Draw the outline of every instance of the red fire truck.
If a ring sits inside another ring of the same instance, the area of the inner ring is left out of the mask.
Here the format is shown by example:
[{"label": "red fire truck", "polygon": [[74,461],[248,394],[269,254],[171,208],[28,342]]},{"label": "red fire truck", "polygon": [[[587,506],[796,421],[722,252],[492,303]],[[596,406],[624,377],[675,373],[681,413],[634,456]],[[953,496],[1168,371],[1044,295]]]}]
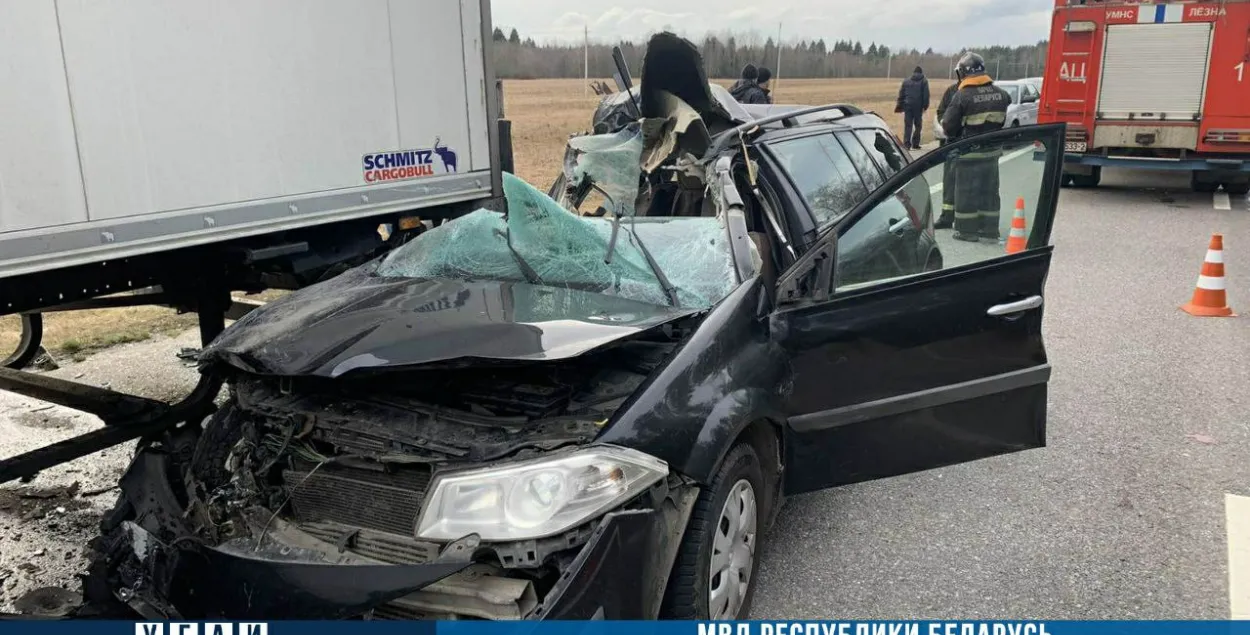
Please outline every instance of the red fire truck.
[{"label": "red fire truck", "polygon": [[1039,121],[1068,123],[1063,184],[1078,187],[1097,187],[1103,167],[1179,170],[1190,171],[1193,189],[1213,192],[1221,186],[1229,193],[1246,194],[1250,183],[1250,0],[1219,0],[1148,3],[1129,0],[1056,0]]}]

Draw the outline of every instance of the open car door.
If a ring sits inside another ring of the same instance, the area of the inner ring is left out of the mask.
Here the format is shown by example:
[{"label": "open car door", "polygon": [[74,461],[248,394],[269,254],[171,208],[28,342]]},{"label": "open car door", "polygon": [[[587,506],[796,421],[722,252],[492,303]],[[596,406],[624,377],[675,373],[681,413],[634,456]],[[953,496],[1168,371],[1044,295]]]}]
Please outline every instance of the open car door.
[{"label": "open car door", "polygon": [[[1044,446],[1049,366],[1042,338],[1044,287],[1053,250],[1049,242],[1060,185],[1064,128],[1062,124],[1003,130],[945,146],[902,169],[839,221],[779,280],[776,311],[771,318],[771,335],[791,355],[794,384],[788,415],[786,491],[791,494],[908,473]],[[957,227],[965,230],[958,241],[952,229],[935,230],[910,211],[942,208],[943,203],[955,205]],[[923,267],[904,265],[899,258],[872,258],[872,252],[897,253],[914,247],[941,251]],[[839,271],[856,266],[855,276],[840,276]],[[900,231],[908,222],[917,223],[916,231]],[[1018,239],[1010,243],[1014,215]],[[863,262],[881,263],[865,271]]]}]

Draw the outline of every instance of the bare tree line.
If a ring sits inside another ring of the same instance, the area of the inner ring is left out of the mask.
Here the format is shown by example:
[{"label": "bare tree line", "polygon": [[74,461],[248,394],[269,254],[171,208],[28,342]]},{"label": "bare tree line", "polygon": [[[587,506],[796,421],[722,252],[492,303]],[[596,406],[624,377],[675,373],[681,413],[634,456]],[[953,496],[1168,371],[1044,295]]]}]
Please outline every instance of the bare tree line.
[{"label": "bare tree line", "polygon": [[[872,42],[866,48],[862,42],[838,41],[829,46],[824,40],[788,42],[781,45],[781,68],[777,70],[778,48],[771,37],[761,42],[759,35],[707,35],[699,44],[709,76],[716,78],[735,78],[746,63],[766,66],[787,78],[848,78],[903,77],[920,65],[931,78],[948,77],[958,55],[916,50],[895,51]],[[494,40],[495,69],[498,76],[505,79],[582,78],[588,57],[590,77],[610,77],[612,73],[612,44],[591,42],[587,51],[582,44],[536,43],[530,38],[523,39],[513,28],[509,34],[497,28]],[[1041,75],[1048,43],[1043,41],[1032,45],[1012,47],[971,47],[986,58],[989,71],[997,78],[1010,79]],[[636,75],[646,45],[624,41],[619,43],[630,67]]]}]

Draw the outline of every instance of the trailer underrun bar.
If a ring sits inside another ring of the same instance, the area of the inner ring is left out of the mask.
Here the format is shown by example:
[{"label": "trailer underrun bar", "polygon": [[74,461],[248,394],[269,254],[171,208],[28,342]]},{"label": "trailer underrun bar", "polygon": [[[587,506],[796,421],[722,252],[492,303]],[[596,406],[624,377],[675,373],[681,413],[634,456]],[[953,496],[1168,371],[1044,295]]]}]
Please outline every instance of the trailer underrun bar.
[{"label": "trailer underrun bar", "polygon": [[[223,386],[222,378],[209,374],[201,374],[196,386],[184,399],[172,404],[98,387],[33,373],[0,367],[0,389],[81,411],[99,417],[104,424],[102,428],[5,459],[0,460],[0,484],[16,480],[30,480],[41,471],[132,440],[155,435],[184,423],[197,422],[215,411],[214,401]],[[201,310],[199,323],[202,343],[206,345],[224,330],[225,307],[219,306],[219,310]]]}]

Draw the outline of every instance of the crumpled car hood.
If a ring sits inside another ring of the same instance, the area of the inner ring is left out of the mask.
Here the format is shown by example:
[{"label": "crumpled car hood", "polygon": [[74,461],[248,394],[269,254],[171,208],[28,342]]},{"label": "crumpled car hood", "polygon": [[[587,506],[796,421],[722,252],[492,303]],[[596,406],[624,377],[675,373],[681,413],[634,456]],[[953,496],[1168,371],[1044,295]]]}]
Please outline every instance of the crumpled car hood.
[{"label": "crumpled car hood", "polygon": [[467,358],[506,360],[550,360],[570,358],[693,313],[698,310],[671,308],[595,293],[510,282],[476,282],[440,279],[382,278],[370,274],[371,267],[361,267],[258,308],[231,326],[200,354],[201,364],[224,362],[253,373],[286,376],[310,375],[333,377],[361,368],[391,368]]}]

